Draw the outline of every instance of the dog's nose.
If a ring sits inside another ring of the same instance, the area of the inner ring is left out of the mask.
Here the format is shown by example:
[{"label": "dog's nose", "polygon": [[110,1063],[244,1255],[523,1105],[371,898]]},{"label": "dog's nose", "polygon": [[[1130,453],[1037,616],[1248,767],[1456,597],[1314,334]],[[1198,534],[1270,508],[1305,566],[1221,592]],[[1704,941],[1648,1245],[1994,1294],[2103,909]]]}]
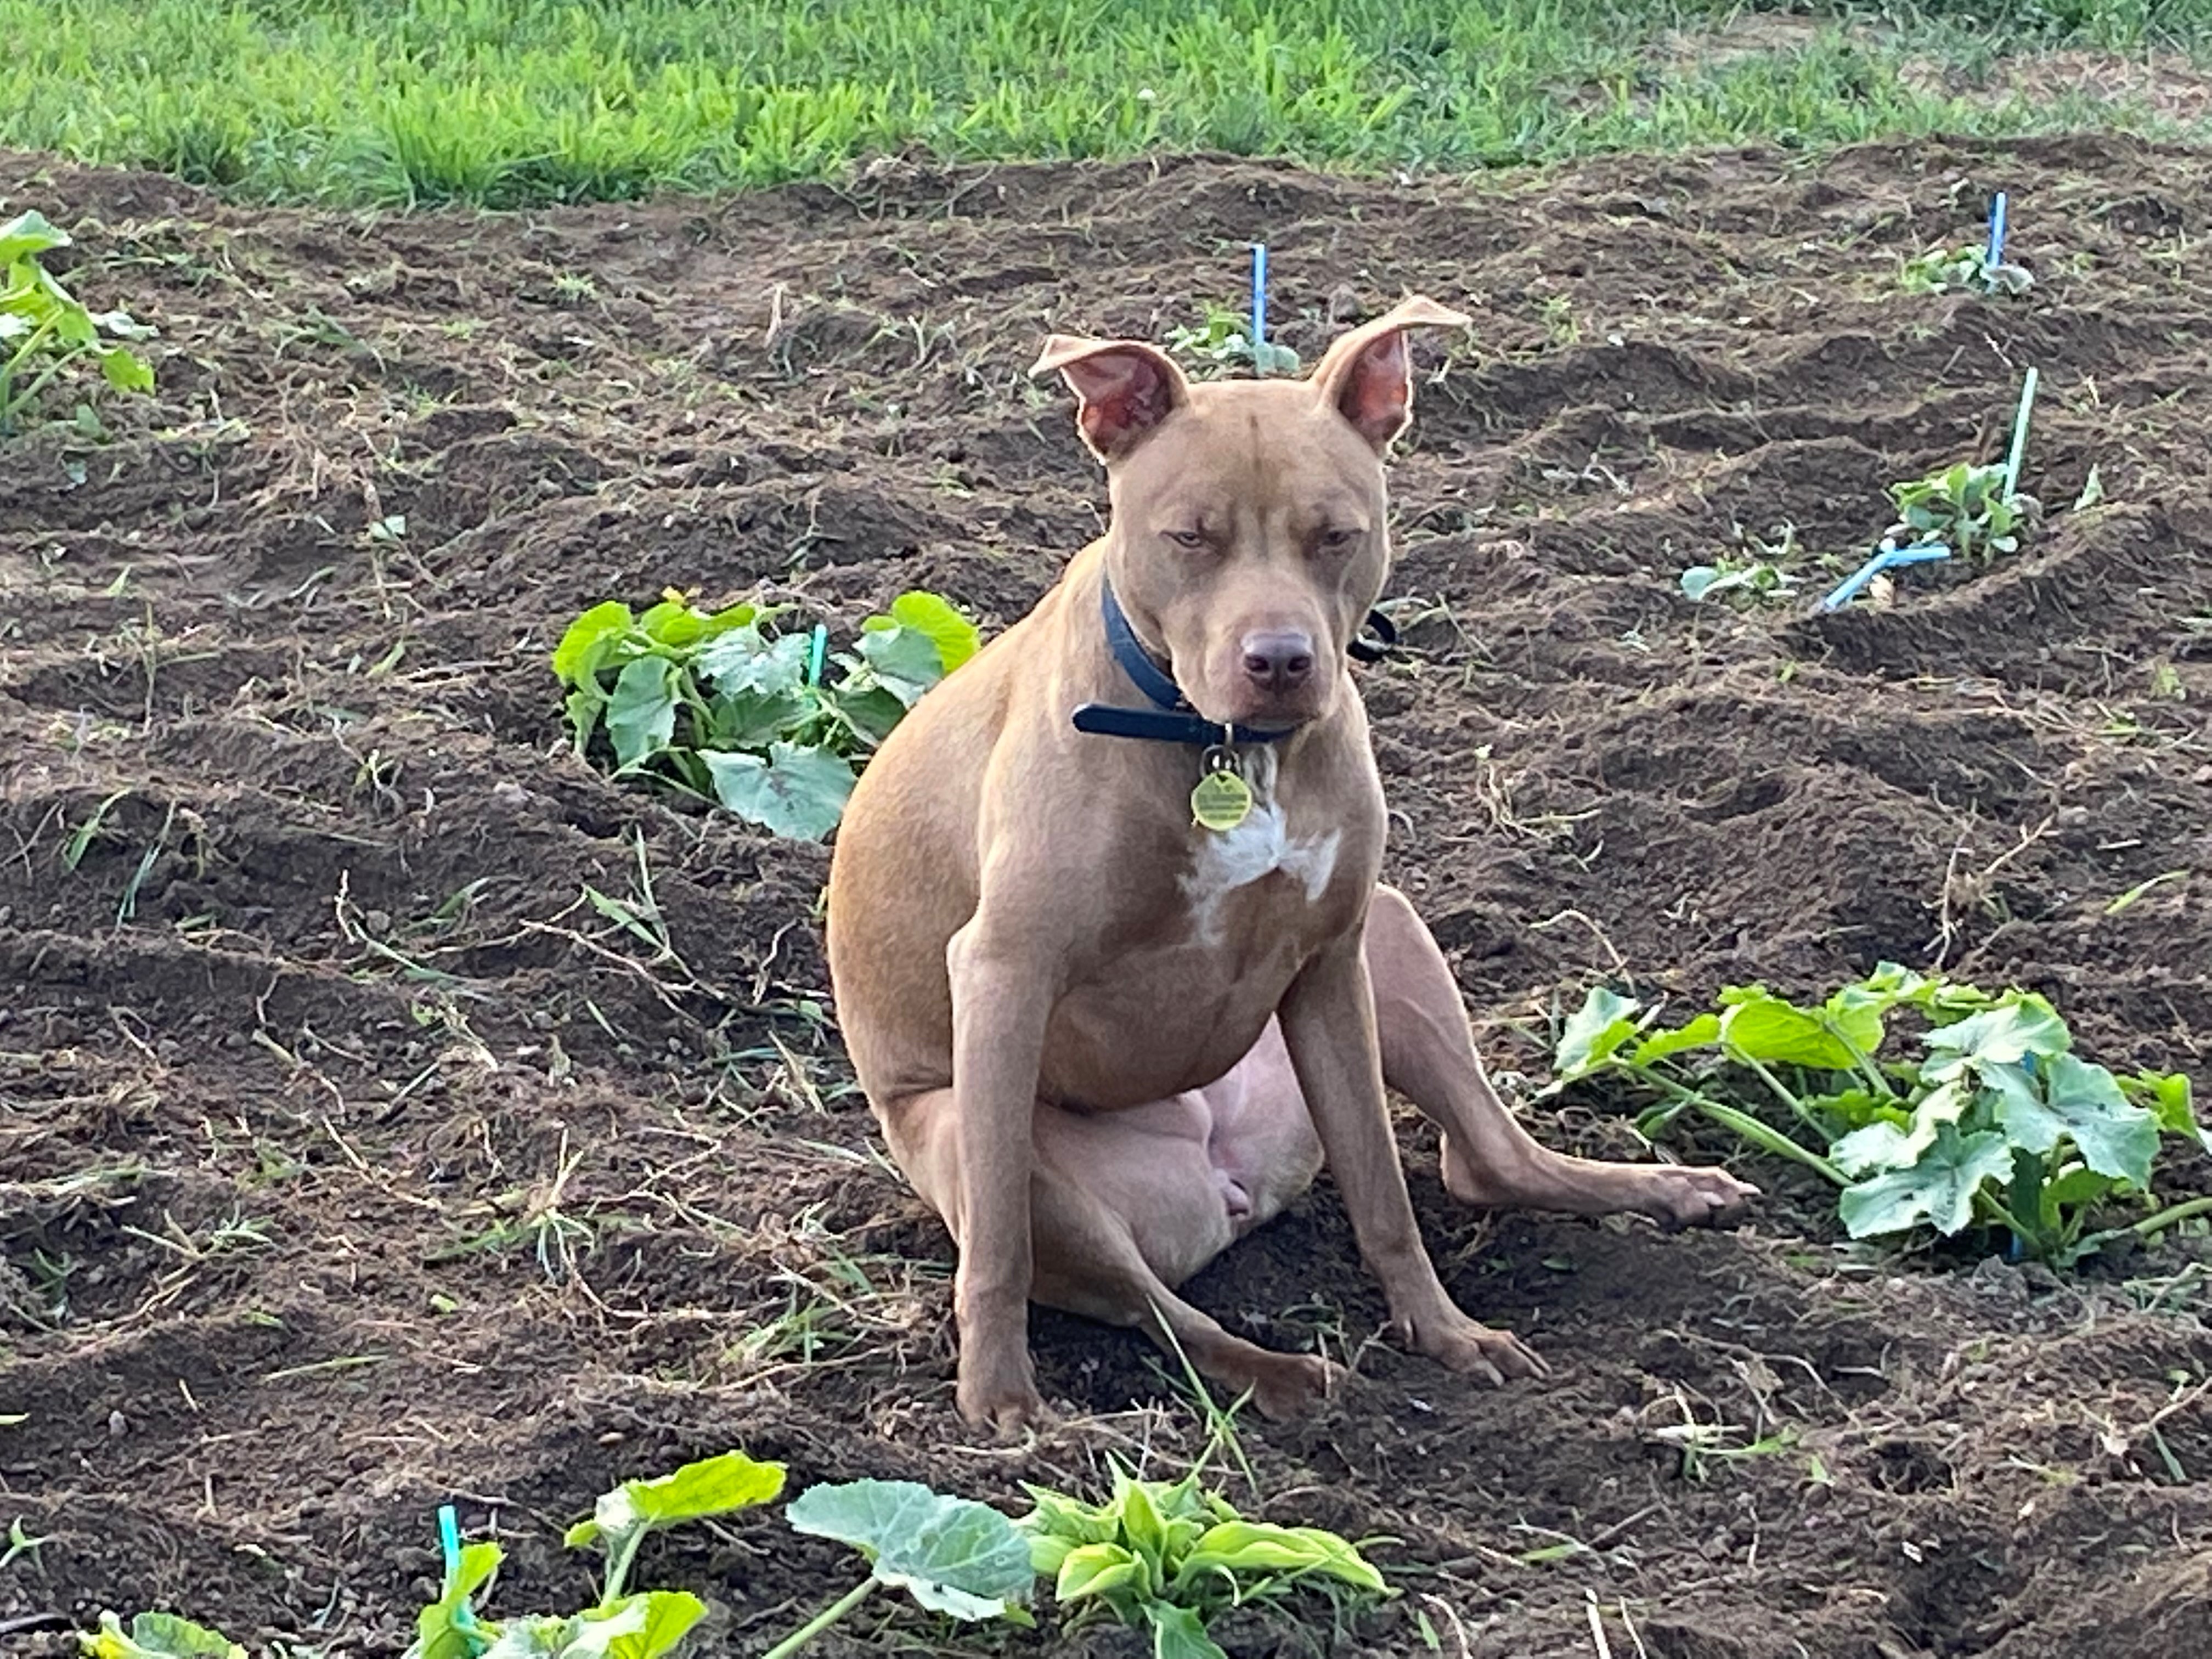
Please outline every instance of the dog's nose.
[{"label": "dog's nose", "polygon": [[1243,667],[1249,679],[1269,691],[1282,692],[1298,687],[1310,677],[1315,664],[1312,638],[1303,632],[1280,630],[1255,632],[1246,635],[1242,642]]}]

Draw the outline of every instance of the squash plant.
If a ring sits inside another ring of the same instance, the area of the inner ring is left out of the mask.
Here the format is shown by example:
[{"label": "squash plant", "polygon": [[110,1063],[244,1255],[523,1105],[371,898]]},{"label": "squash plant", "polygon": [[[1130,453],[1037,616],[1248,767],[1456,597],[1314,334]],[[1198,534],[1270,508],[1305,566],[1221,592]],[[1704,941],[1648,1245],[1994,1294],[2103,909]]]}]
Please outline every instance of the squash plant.
[{"label": "squash plant", "polygon": [[[1686,1110],[1715,1121],[1754,1147],[1809,1168],[1838,1188],[1838,1218],[1854,1239],[1900,1235],[1923,1224],[1948,1237],[1975,1229],[2008,1231],[2024,1255],[2066,1266],[2125,1234],[2145,1238],[2212,1207],[2212,1200],[2193,1200],[2099,1230],[2093,1221],[2148,1194],[2154,1163],[2167,1136],[2212,1151],[2212,1133],[2197,1121],[2188,1077],[2149,1070],[2123,1077],[2077,1054],[2068,1025],[2045,998],[2015,988],[1997,994],[1888,963],[1815,1004],[1798,1005],[1757,986],[1723,989],[1715,1007],[1676,1027],[1661,1025],[1662,1009],[1596,987],[1562,1030],[1546,1096],[1607,1076],[1658,1097],[1638,1121],[1644,1133],[1657,1136]],[[1894,1051],[1892,1025],[1901,1012],[1923,1023],[1915,1055]]]}]

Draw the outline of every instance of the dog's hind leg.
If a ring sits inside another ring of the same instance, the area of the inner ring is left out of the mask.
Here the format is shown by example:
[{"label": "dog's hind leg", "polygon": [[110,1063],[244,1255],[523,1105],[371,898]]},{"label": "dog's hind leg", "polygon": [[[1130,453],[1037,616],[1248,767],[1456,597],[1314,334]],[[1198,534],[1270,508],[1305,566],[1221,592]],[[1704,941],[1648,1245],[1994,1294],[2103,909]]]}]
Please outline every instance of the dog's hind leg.
[{"label": "dog's hind leg", "polygon": [[1562,1155],[1537,1143],[1498,1100],[1474,1048],[1457,985],[1438,945],[1402,893],[1378,885],[1368,915],[1364,942],[1385,1079],[1443,1129],[1443,1174],[1448,1190],[1464,1203],[1589,1214],[1641,1212],[1668,1228],[1716,1222],[1737,1211],[1757,1189],[1717,1168],[1601,1162]]},{"label": "dog's hind leg", "polygon": [[[1170,1289],[1212,1259],[1244,1229],[1246,1197],[1209,1154],[1210,1115],[1204,1098],[1195,1094],[1126,1111],[1082,1115],[1041,1103],[1036,1109],[1031,1188],[1032,1300],[1114,1326],[1140,1329],[1170,1352],[1178,1346],[1200,1374],[1233,1396],[1249,1389],[1261,1412],[1272,1419],[1295,1416],[1328,1392],[1338,1369],[1317,1356],[1273,1352],[1231,1334]],[[903,1171],[959,1241],[951,1092],[942,1090],[899,1101],[885,1116],[886,1136]]]}]

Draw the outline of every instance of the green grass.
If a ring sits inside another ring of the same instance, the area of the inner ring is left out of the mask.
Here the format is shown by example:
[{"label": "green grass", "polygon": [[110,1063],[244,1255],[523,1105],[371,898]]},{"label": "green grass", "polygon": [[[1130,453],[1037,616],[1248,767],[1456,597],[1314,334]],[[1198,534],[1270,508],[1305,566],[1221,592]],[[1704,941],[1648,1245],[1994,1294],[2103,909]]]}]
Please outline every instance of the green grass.
[{"label": "green grass", "polygon": [[945,158],[1054,158],[1200,148],[1361,168],[1462,167],[1609,151],[1765,140],[1812,145],[1938,131],[2020,132],[2087,125],[2159,127],[2156,112],[2073,99],[1916,91],[1899,69],[1935,62],[1984,81],[2002,53],[2061,44],[2129,54],[2160,47],[2197,56],[2212,44],[2212,0],[1898,0],[1743,53],[1671,59],[1658,48],[1668,29],[1713,30],[1745,9],[1689,0],[0,0],[0,31],[13,59],[0,76],[0,143],[157,168],[251,197],[390,205],[462,200],[498,206],[744,185],[834,174],[860,157],[918,149]]}]

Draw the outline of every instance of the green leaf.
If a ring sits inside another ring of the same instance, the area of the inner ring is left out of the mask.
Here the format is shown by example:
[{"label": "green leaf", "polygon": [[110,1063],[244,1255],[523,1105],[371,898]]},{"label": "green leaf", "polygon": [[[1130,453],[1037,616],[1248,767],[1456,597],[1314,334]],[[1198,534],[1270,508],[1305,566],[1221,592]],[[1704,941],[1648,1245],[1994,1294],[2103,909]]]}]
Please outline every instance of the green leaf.
[{"label": "green leaf", "polygon": [[574,745],[576,754],[580,757],[587,753],[592,736],[608,703],[607,696],[594,685],[580,688],[570,692],[563,702],[564,715],[574,732]]},{"label": "green leaf", "polygon": [[1802,1096],[1802,1103],[1815,1121],[1831,1128],[1832,1138],[1883,1120],[1902,1124],[1908,1119],[1895,1096],[1877,1095],[1865,1087],[1850,1087],[1827,1093]]},{"label": "green leaf", "polygon": [[1857,1053],[1869,1053],[1881,1043],[1883,1025],[1878,1011],[1868,1006],[1844,1006],[1832,1016],[1825,1009],[1818,1014],[1769,994],[1757,994],[1727,1008],[1719,1020],[1723,1047],[1735,1058],[1832,1071],[1850,1070],[1856,1063]]},{"label": "green leaf", "polygon": [[0,227],[0,269],[14,265],[17,262],[56,248],[70,246],[72,239],[34,209],[22,213]]},{"label": "green leaf", "polygon": [[627,768],[666,748],[673,733],[678,702],[678,665],[661,656],[643,656],[630,662],[622,671],[606,708],[605,724],[619,768]]},{"label": "green leaf", "polygon": [[1118,1525],[1111,1507],[1089,1504],[1061,1492],[1024,1483],[1024,1489],[1036,1504],[1031,1514],[1017,1523],[1034,1534],[1069,1539],[1079,1544],[1109,1541],[1117,1535]]},{"label": "green leaf", "polygon": [[1142,1587],[1145,1576],[1144,1564],[1132,1550],[1116,1542],[1098,1542],[1079,1547],[1065,1555],[1056,1574],[1055,1599],[1064,1602],[1106,1593],[1126,1587]]},{"label": "green leaf", "polygon": [[139,323],[125,311],[116,309],[95,313],[88,313],[90,321],[97,330],[112,335],[120,339],[142,340],[156,337],[158,331],[150,325]]},{"label": "green leaf", "polygon": [[647,609],[638,620],[638,628],[654,643],[680,653],[705,638],[708,629],[708,618],[681,599],[668,597]]},{"label": "green leaf", "polygon": [[1556,1081],[1562,1083],[1587,1075],[1607,1062],[1639,1028],[1635,1017],[1642,1005],[1601,986],[1591,988],[1582,1008],[1566,1021],[1553,1064]]},{"label": "green leaf", "polygon": [[604,1534],[618,1539],[641,1526],[657,1528],[687,1521],[739,1511],[775,1499],[783,1490],[787,1472],[782,1463],[758,1462],[734,1450],[688,1464],[663,1477],[625,1482],[597,1499],[592,1517],[571,1528],[564,1540],[572,1548],[588,1545]]},{"label": "green leaf", "polygon": [[756,624],[775,612],[750,603],[740,603],[703,616],[702,641],[711,641],[728,633]]},{"label": "green leaf", "polygon": [[938,646],[929,635],[914,628],[896,625],[862,632],[858,648],[878,681],[909,708],[944,677],[945,670]]},{"label": "green leaf", "polygon": [[592,684],[598,665],[604,659],[605,642],[632,629],[635,621],[629,605],[611,600],[589,609],[568,625],[551,657],[552,670],[564,684],[581,687]]},{"label": "green leaf", "polygon": [[773,641],[765,641],[756,627],[742,626],[720,634],[702,649],[694,662],[695,671],[727,696],[749,693],[770,696],[794,691],[805,683],[810,646],[805,634],[781,635]]},{"label": "green leaf", "polygon": [[1688,568],[1682,571],[1679,579],[1680,590],[1692,601],[1702,601],[1718,586],[1729,581],[1729,577],[1718,566],[1702,565]]},{"label": "green leaf", "polygon": [[461,1624],[463,1605],[490,1579],[504,1556],[496,1543],[483,1541],[464,1546],[453,1571],[444,1581],[439,1598],[422,1609],[417,1619],[417,1636],[407,1650],[407,1659],[469,1659],[478,1651],[483,1638],[495,1632],[479,1626],[475,1631]]},{"label": "green leaf", "polygon": [[789,839],[818,841],[836,826],[856,780],[849,763],[827,751],[779,741],[772,744],[767,759],[754,755],[712,751],[699,756],[711,774],[717,799],[727,811]]},{"label": "green leaf", "polygon": [[1973,1198],[1985,1182],[2009,1176],[2013,1150],[2004,1133],[1984,1130],[1963,1136],[1948,1122],[1940,1126],[1926,1153],[1910,1168],[1891,1169],[1844,1189],[1838,1198],[1839,1214],[1853,1239],[1904,1231],[1924,1219],[1947,1237],[1963,1230],[1972,1218]]},{"label": "green leaf", "polygon": [[151,368],[131,351],[123,347],[112,347],[100,352],[100,362],[105,377],[117,390],[149,393],[155,389],[155,378]]},{"label": "green leaf", "polygon": [[1639,1068],[1678,1054],[1711,1046],[1719,1041],[1721,1028],[1720,1016],[1709,1012],[1700,1014],[1680,1028],[1650,1034],[1630,1054],[1628,1063]]},{"label": "green leaf", "polygon": [[574,1615],[531,1617],[508,1622],[481,1659],[658,1659],[672,1651],[705,1615],[705,1604],[690,1593],[655,1591],[625,1596],[612,1603]]},{"label": "green leaf", "polygon": [[981,642],[979,628],[942,596],[927,591],[916,590],[902,593],[890,604],[890,619],[902,628],[925,635],[936,647],[943,674],[950,674],[975,655]]},{"label": "green leaf", "polygon": [[1029,1535],[1032,1569],[1038,1576],[1056,1578],[1067,1559],[1081,1546],[1073,1537],[1052,1534],[1033,1533]]},{"label": "green leaf", "polygon": [[[500,1627],[495,1638],[483,1652],[480,1659],[565,1659],[577,1620],[554,1615],[532,1615],[507,1621]],[[475,1649],[462,1649],[462,1652],[474,1652]]]},{"label": "green leaf", "polygon": [[2065,1024],[2046,1000],[2031,994],[2013,994],[1982,1012],[1929,1031],[1924,1040],[1931,1055],[1930,1077],[1951,1076],[1965,1065],[2014,1065],[2031,1054],[2041,1057],[2062,1054],[2070,1047],[2071,1037]]},{"label": "green leaf", "polygon": [[659,1659],[674,1650],[706,1614],[705,1603],[688,1592],[652,1591],[628,1599],[633,1604],[642,1603],[642,1617],[635,1629],[618,1632],[605,1649],[608,1659]]},{"label": "green leaf", "polygon": [[1378,1595],[1387,1589],[1382,1574],[1346,1540],[1335,1534],[1312,1528],[1287,1528],[1268,1523],[1239,1520],[1218,1524],[1205,1534],[1185,1560],[1186,1571],[1224,1571],[1238,1577],[1282,1572],[1326,1577]]},{"label": "green leaf", "polygon": [[1838,1139],[1830,1148],[1829,1160],[1848,1176],[1878,1170],[1910,1169],[1919,1162],[1945,1129],[1956,1126],[1974,1103],[1974,1091],[1964,1079],[1953,1079],[1929,1090],[1913,1107],[1903,1127],[1887,1115]]},{"label": "green leaf", "polygon": [[100,1632],[79,1636],[80,1649],[94,1659],[246,1659],[246,1650],[216,1632],[174,1614],[147,1611],[133,1617],[127,1634],[115,1614],[104,1611],[100,1616]]},{"label": "green leaf", "polygon": [[2023,1066],[1983,1066],[1980,1073],[2000,1102],[1998,1119],[2015,1146],[2038,1154],[2051,1153],[2063,1138],[2070,1139],[2090,1170],[2141,1188],[2147,1186],[2159,1144],[2159,1124],[2150,1111],[2128,1102],[2108,1069],[2062,1053],[2045,1060],[2032,1077]]},{"label": "green leaf", "polygon": [[876,685],[855,691],[842,684],[825,694],[838,712],[865,738],[878,744],[900,723],[908,710],[908,704],[886,686]]},{"label": "green leaf", "polygon": [[2208,1152],[2212,1152],[2212,1131],[2198,1121],[2193,1108],[2192,1085],[2187,1074],[2143,1071],[2118,1079],[2120,1087],[2127,1095],[2151,1110],[2162,1130],[2191,1140]]},{"label": "green leaf", "polygon": [[986,1504],[936,1493],[917,1482],[866,1480],[811,1487],[788,1506],[786,1517],[795,1530],[851,1544],[870,1559],[875,1579],[907,1590],[926,1608],[969,1621],[1000,1616],[1011,1603],[1026,1599],[1034,1578],[1028,1542],[1007,1516]]},{"label": "green leaf", "polygon": [[1229,1659],[1224,1650],[1206,1634],[1198,1613],[1191,1608],[1156,1601],[1146,1604],[1143,1613],[1152,1628],[1154,1659]]},{"label": "green leaf", "polygon": [[811,707],[802,690],[795,688],[772,693],[752,691],[719,694],[708,703],[708,723],[700,745],[702,749],[761,750],[804,720]]},{"label": "green leaf", "polygon": [[1146,1483],[1127,1477],[1116,1469],[1115,1478],[1122,1534],[1145,1566],[1148,1590],[1156,1595],[1166,1579],[1165,1527]]},{"label": "green leaf", "polygon": [[2046,1227],[2056,1229],[2065,1212],[2099,1201],[2118,1189],[2118,1183],[2112,1178],[2077,1164],[2045,1183],[2041,1195],[2042,1218]]}]

